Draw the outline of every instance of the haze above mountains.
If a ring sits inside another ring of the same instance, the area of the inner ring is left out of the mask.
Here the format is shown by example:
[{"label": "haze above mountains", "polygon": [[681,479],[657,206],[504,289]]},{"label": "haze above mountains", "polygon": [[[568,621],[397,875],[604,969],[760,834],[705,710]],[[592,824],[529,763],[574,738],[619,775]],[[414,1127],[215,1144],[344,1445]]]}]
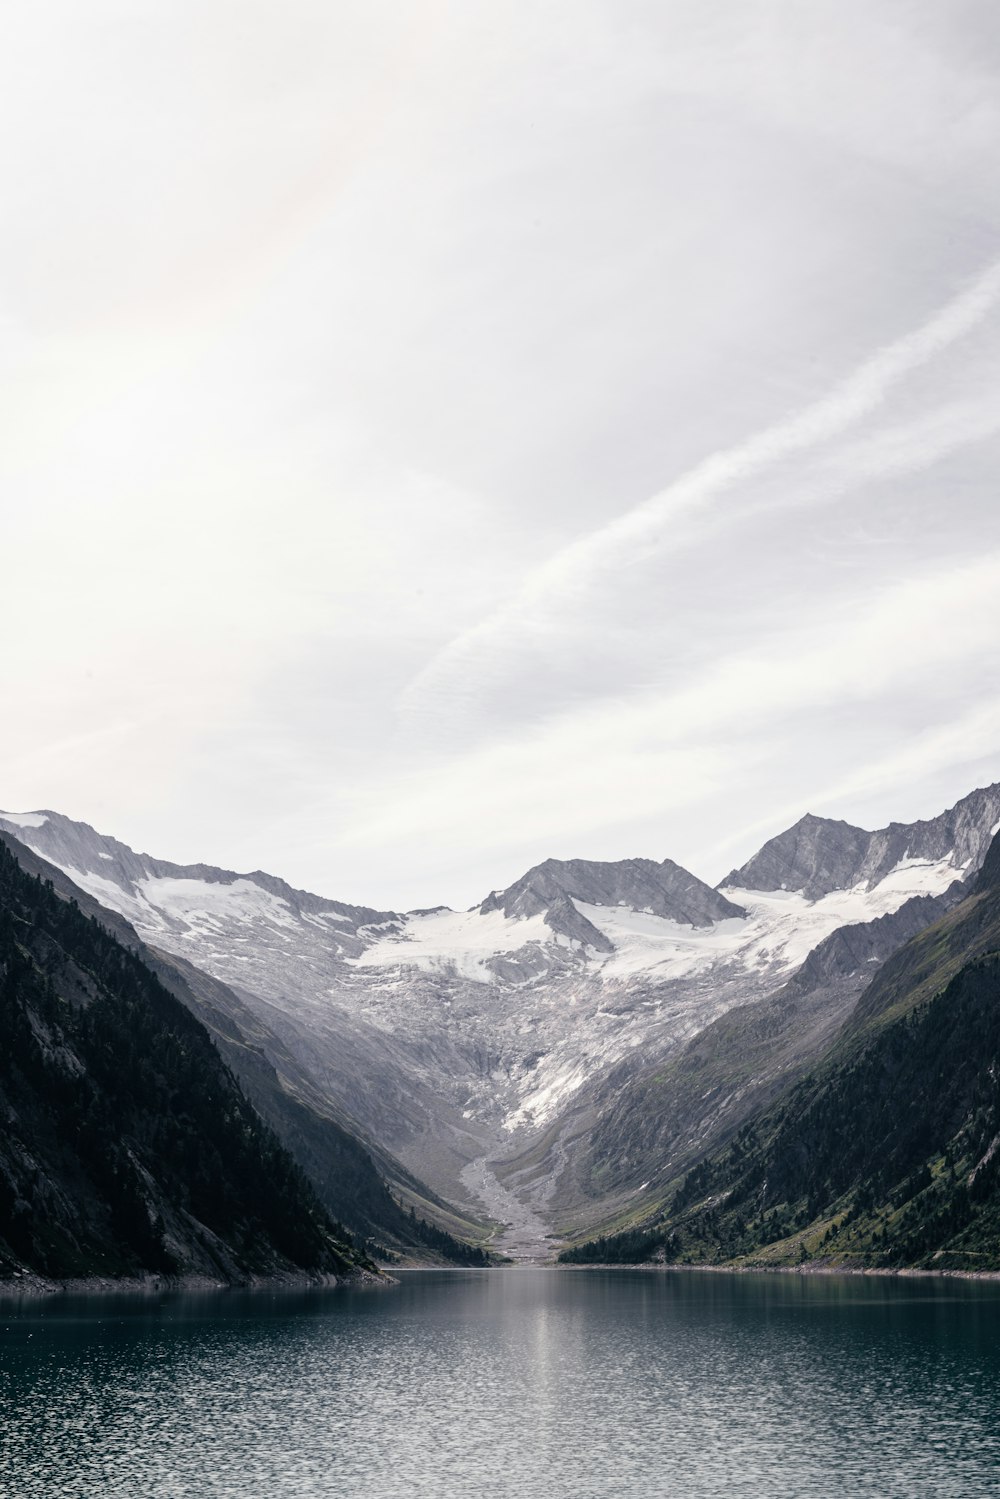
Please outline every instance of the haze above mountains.
[{"label": "haze above mountains", "polygon": [[52,0],[15,9],[1,62],[3,139],[17,143],[2,253],[10,300],[0,381],[11,423],[0,453],[10,618],[32,622],[0,660],[6,721],[0,794],[9,806],[55,806],[169,858],[277,870],[291,883],[384,908],[470,903],[544,857],[667,855],[713,882],[802,807],[869,826],[945,805],[994,775],[1000,704],[994,636],[999,579],[1000,198],[1000,24],[985,0],[822,4],[609,0],[535,7],[528,25],[514,6],[324,5],[242,6],[236,35],[227,4],[105,9]]},{"label": "haze above mountains", "polygon": [[[669,860],[546,861],[469,910],[380,911],[295,890],[273,875],[159,861],[52,811],[0,815],[0,827],[61,870],[83,892],[128,921],[145,944],[185,961],[225,986],[347,1120],[429,1186],[430,1197],[458,1204],[468,1223],[484,1213],[512,1226],[500,1243],[516,1253],[540,1254],[553,1237],[602,1219],[674,1170],[696,1143],[728,1129],[832,1034],[881,960],[957,901],[1000,824],[1000,785],[977,791],[934,819],[872,831],[809,815],[773,838],[714,889]],[[631,1090],[696,1044],[736,1053],[742,1017],[760,1015],[793,990],[798,1008],[781,1044],[735,1087],[717,1086],[684,1103],[670,1138],[642,1146],[643,1129],[612,1126]]]}]

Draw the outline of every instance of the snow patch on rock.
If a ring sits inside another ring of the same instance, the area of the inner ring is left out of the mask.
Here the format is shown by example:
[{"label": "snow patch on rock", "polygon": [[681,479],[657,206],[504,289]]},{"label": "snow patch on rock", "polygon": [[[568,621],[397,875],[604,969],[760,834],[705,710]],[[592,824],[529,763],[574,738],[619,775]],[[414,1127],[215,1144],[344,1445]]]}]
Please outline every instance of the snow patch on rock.
[{"label": "snow patch on rock", "polygon": [[29,829],[41,827],[49,820],[46,814],[35,812],[22,813],[0,812],[0,822],[24,829]]},{"label": "snow patch on rock", "polygon": [[[426,914],[415,914],[404,917],[401,929],[380,933],[372,946],[352,961],[351,966],[361,969],[410,966],[429,973],[452,973],[476,983],[496,983],[496,974],[487,966],[488,960],[501,954],[514,954],[530,943],[552,943],[555,937],[541,915],[529,918],[508,918],[499,910],[484,915],[477,909],[458,913],[445,909]],[[569,946],[565,940],[560,945]]]}]

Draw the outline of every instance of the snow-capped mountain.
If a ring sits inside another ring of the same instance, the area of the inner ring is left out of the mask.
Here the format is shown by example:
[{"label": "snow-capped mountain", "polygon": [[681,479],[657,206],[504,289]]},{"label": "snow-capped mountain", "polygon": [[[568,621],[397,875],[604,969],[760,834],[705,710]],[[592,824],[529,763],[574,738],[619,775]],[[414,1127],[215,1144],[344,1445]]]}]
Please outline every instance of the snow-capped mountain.
[{"label": "snow-capped mountain", "polygon": [[786,831],[767,842],[741,869],[735,870],[720,883],[729,887],[749,887],[760,890],[799,889],[811,901],[833,892],[862,886],[869,892],[905,866],[936,865],[945,860],[956,873],[981,866],[997,826],[992,823],[995,787],[971,794],[935,818],[910,824],[893,823],[872,833],[843,822],[807,815]]},{"label": "snow-capped mountain", "polygon": [[292,887],[263,871],[241,874],[205,865],[178,866],[141,853],[54,812],[0,815],[0,825],[58,867],[98,901],[127,917],[145,942],[179,955],[238,990],[351,1114],[437,1189],[455,1196],[463,1171],[466,1189],[488,1194],[496,1184],[475,1162],[520,1148],[595,1091],[613,1068],[637,1069],[668,1055],[734,1006],[762,999],[783,984],[835,933],[856,929],[859,942],[836,945],[841,970],[859,960],[857,988],[892,943],[891,927],[877,921],[909,909],[907,935],[917,917],[913,899],[940,897],[978,868],[1000,817],[1000,785],[974,792],[940,818],[872,832],[809,816],[767,844],[716,890],[671,861],[546,861],[467,912],[438,907],[400,914],[331,900]]}]

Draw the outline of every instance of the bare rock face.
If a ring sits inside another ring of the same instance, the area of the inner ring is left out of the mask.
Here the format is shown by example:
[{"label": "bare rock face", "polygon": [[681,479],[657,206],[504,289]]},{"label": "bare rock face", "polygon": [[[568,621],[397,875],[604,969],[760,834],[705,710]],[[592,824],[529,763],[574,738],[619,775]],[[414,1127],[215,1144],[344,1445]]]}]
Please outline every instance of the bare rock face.
[{"label": "bare rock face", "polygon": [[745,911],[674,862],[634,859],[612,862],[550,859],[534,867],[506,890],[492,893],[479,908],[482,914],[500,910],[508,917],[529,917],[548,911],[553,930],[562,931],[559,912],[568,914],[569,903],[575,899],[592,905],[625,907],[695,927],[706,927],[725,918],[745,916]]},{"label": "bare rock face", "polygon": [[599,952],[610,953],[614,951],[613,942],[578,910],[570,896],[562,893],[549,905],[544,914],[544,922],[554,933],[563,935]]},{"label": "bare rock face", "polygon": [[870,890],[906,860],[945,861],[959,874],[979,867],[985,857],[993,828],[1000,819],[1000,783],[973,792],[938,817],[909,824],[894,823],[872,832],[838,821],[807,814],[788,830],[768,841],[742,868],[731,871],[720,883],[720,888],[799,891],[813,901],[835,890],[846,890],[861,886]]},{"label": "bare rock face", "polygon": [[769,841],[741,868],[731,871],[721,882],[721,888],[800,891],[809,899],[816,899],[836,889],[850,888],[856,882],[852,876],[862,863],[868,850],[872,834],[846,823],[807,814],[790,828]]}]

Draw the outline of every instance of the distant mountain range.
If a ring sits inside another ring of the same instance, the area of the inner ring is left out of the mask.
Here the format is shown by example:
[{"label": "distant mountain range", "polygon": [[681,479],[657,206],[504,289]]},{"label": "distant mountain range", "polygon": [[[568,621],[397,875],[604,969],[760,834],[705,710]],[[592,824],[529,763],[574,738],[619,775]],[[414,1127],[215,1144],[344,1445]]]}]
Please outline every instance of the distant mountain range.
[{"label": "distant mountain range", "polygon": [[[236,1056],[249,1035],[285,1102],[258,1105],[275,1126],[290,1100],[362,1144],[394,1201],[469,1241],[483,1235],[483,1215],[521,1222],[516,1252],[542,1253],[562,1236],[642,1213],[662,1184],[676,1179],[810,1067],[829,1045],[871,978],[895,950],[962,901],[1000,823],[1000,785],[975,791],[937,818],[870,831],[807,815],[713,888],[669,860],[546,861],[464,913],[437,906],[404,914],[336,901],[292,888],[274,876],[160,861],[54,812],[0,815],[0,827],[129,925],[174,977]],[[309,1127],[299,1152],[315,1184],[323,1179],[325,1147]],[[298,1127],[286,1122],[283,1137],[291,1146]],[[374,1233],[379,1215],[369,1211],[363,1226]],[[336,1198],[335,1172],[327,1174],[331,1205]]]}]

